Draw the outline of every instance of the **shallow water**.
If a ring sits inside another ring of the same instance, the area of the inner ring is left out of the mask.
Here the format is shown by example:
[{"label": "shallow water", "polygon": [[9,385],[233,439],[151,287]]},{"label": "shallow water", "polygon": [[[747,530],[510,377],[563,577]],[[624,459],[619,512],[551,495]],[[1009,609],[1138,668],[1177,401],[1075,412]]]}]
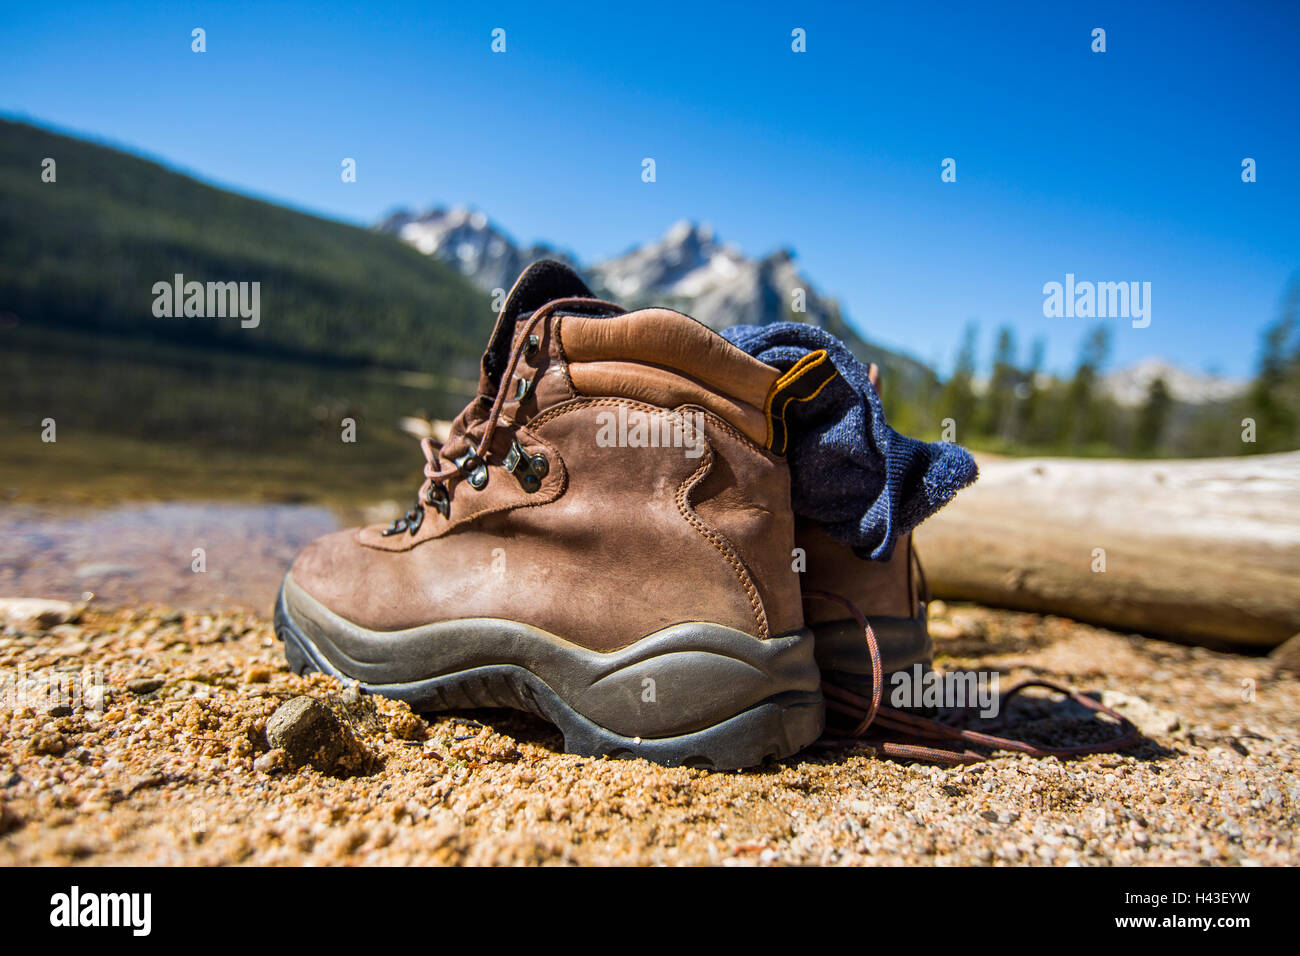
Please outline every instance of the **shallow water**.
[{"label": "shallow water", "polygon": [[340,519],[327,508],[312,505],[167,502],[72,510],[18,505],[0,506],[0,596],[34,596],[76,601],[90,591],[96,604],[119,606],[152,603],[195,609],[242,607],[269,615],[283,574],[300,548],[309,541],[340,526]]}]

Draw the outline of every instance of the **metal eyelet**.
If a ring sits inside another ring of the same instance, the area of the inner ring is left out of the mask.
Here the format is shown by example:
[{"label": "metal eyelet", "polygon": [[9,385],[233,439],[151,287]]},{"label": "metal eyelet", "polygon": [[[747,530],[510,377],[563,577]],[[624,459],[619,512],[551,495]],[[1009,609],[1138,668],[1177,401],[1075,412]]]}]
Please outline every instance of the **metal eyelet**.
[{"label": "metal eyelet", "polygon": [[540,346],[540,340],[538,336],[534,334],[530,334],[527,338],[523,351],[524,358],[531,358],[537,354]]},{"label": "metal eyelet", "polygon": [[549,464],[545,456],[541,453],[529,455],[516,439],[502,464],[507,470],[516,476],[526,493],[536,493],[540,488],[543,480],[549,471]]},{"label": "metal eyelet", "polygon": [[404,518],[400,518],[395,520],[391,526],[380,533],[385,537],[400,533],[408,529]]},{"label": "metal eyelet", "polygon": [[410,536],[414,536],[418,531],[423,522],[424,514],[424,509],[418,506],[407,513],[405,519]]},{"label": "metal eyelet", "polygon": [[531,392],[532,386],[532,380],[521,377],[517,377],[516,383],[515,393],[513,397],[516,402],[521,402]]},{"label": "metal eyelet", "polygon": [[425,504],[439,511],[445,518],[449,518],[450,500],[445,488],[438,484],[431,484],[425,496]]},{"label": "metal eyelet", "polygon": [[467,477],[468,484],[476,490],[480,490],[487,485],[489,476],[485,461],[474,446],[470,445],[466,453],[459,458],[455,460],[455,464]]}]

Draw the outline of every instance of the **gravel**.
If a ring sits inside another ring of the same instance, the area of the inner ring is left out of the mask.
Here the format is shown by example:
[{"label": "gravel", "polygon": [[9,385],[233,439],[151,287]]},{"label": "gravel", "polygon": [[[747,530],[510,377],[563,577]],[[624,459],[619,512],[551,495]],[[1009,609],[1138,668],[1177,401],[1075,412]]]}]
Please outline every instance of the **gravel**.
[{"label": "gravel", "polygon": [[[941,667],[998,671],[1004,685],[1031,675],[1101,693],[1147,724],[1153,738],[1134,751],[1068,760],[1002,756],[976,766],[948,768],[875,759],[866,749],[819,745],[785,762],[737,774],[564,755],[558,731],[533,717],[503,710],[417,716],[402,703],[367,697],[318,674],[304,679],[289,673],[267,619],[241,610],[197,613],[162,607],[103,610],[91,604],[73,632],[9,624],[0,643],[0,864],[833,864],[1097,865],[1295,863],[1300,794],[1300,683],[1269,661],[1117,634],[1056,618],[953,605],[936,618]],[[69,712],[51,713],[47,678],[76,674]],[[343,748],[332,764],[324,747],[295,752],[303,725]],[[1012,729],[1047,706],[1040,700],[1010,714]],[[145,676],[163,683],[141,696],[132,683]]]}]

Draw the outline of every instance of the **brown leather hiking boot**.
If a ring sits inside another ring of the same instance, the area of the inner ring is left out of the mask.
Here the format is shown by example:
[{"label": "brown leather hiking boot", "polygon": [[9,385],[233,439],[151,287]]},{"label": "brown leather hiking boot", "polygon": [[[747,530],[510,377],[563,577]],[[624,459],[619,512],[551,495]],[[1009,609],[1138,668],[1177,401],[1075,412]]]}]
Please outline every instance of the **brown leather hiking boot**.
[{"label": "brown leather hiking boot", "polygon": [[422,441],[428,464],[415,508],[390,527],[370,526],[331,534],[306,547],[286,576],[276,610],[277,629],[295,671],[323,671],[426,711],[495,705],[529,710],[560,726],[570,753],[643,757],[664,763],[738,768],[793,754],[819,736],[824,713],[811,632],[804,627],[798,581],[788,567],[794,540],[787,465],[770,451],[770,404],[780,375],[689,317],[660,308],[628,312],[594,298],[574,273],[555,262],[541,262],[525,271],[508,297],[482,363],[478,395],[453,423],[447,442]]},{"label": "brown leather hiking boot", "polygon": [[[859,558],[852,549],[835,541],[817,522],[799,519],[796,524],[796,546],[804,550],[807,568],[801,576],[802,591],[836,594],[853,603],[866,616],[876,636],[888,695],[888,676],[919,664],[927,671],[933,662],[933,646],[928,630],[926,608],[930,598],[919,561],[912,546],[910,533],[899,537],[890,560],[881,562]],[[817,599],[805,601],[806,622],[815,634],[816,657],[825,681],[862,696],[871,696],[872,662],[862,628],[839,603]],[[879,368],[873,364],[867,370],[872,385],[880,392]]]}]

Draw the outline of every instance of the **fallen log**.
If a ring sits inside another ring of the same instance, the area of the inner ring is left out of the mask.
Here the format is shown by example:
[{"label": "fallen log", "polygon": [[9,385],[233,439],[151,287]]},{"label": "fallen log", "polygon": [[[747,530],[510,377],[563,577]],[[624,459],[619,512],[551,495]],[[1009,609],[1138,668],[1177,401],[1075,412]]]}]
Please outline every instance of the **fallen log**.
[{"label": "fallen log", "polygon": [[1061,459],[981,459],[981,479],[914,534],[935,597],[1054,614],[1118,629],[1185,639],[1273,647],[1300,632],[1300,452],[1195,461],[1132,461]]}]

